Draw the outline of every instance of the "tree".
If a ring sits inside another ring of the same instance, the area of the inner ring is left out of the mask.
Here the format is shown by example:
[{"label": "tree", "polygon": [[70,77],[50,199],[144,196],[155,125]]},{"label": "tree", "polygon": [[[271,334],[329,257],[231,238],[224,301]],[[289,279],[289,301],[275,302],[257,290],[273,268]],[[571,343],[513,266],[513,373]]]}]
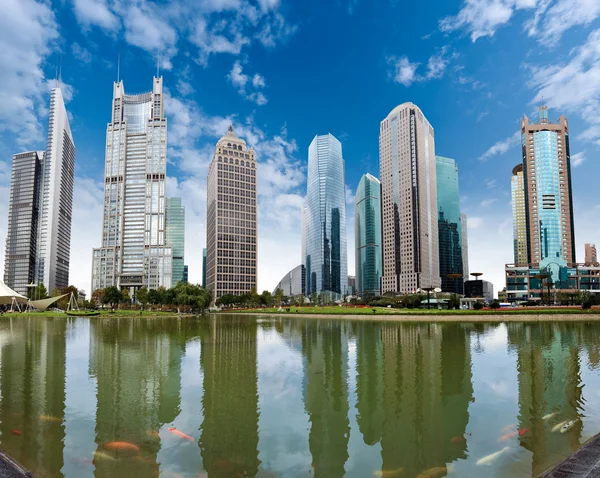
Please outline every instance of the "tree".
[{"label": "tree", "polygon": [[149,301],[148,294],[149,293],[148,289],[144,286],[137,291],[136,296],[136,300],[141,304],[143,308],[145,308]]},{"label": "tree", "polygon": [[284,293],[282,289],[281,288],[277,288],[274,295],[275,302],[277,303],[280,308],[284,297]]},{"label": "tree", "polygon": [[91,301],[97,305],[104,304],[103,298],[104,296],[104,289],[97,289],[92,293],[91,297]]},{"label": "tree", "polygon": [[497,300],[493,300],[490,304],[490,308],[495,310],[500,308],[500,302]]},{"label": "tree", "polygon": [[55,287],[52,292],[51,295],[51,297],[56,297],[60,295],[61,295],[61,293],[59,289]]},{"label": "tree", "polygon": [[104,289],[103,298],[103,304],[110,304],[111,308],[114,309],[115,304],[119,304],[122,300],[123,296],[120,290],[115,286],[110,286]]},{"label": "tree", "polygon": [[46,299],[47,297],[47,290],[44,284],[40,283],[38,286],[29,289],[29,298],[32,300],[39,300]]},{"label": "tree", "polygon": [[122,301],[123,303],[127,303],[130,302],[129,288],[123,288],[121,292],[122,296]]},{"label": "tree", "polygon": [[313,306],[316,305],[318,299],[318,295],[316,292],[312,292],[309,297],[310,302]]},{"label": "tree", "polygon": [[482,310],[483,308],[483,304],[480,302],[475,302],[473,306],[474,310]]},{"label": "tree", "polygon": [[60,290],[60,295],[66,294],[66,296],[58,301],[57,307],[64,310],[66,309],[70,300],[71,293],[72,293],[77,301],[79,294],[78,290],[75,286],[71,285],[66,287],[65,287]]}]

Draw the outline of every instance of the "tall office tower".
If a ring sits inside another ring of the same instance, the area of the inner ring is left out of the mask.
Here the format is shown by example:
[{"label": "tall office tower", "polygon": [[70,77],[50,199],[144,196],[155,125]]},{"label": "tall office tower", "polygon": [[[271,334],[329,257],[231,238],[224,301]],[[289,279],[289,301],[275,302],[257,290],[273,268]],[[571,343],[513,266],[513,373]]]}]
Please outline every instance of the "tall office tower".
[{"label": "tall office tower", "polygon": [[528,245],[527,249],[528,263],[545,267],[554,264],[551,269],[571,263],[575,263],[575,239],[574,235],[568,119],[562,115],[556,123],[548,121],[548,108],[543,106],[538,109],[539,119],[535,124],[525,115],[521,120],[522,156]]},{"label": "tall office tower", "polygon": [[165,187],[167,155],[167,120],[164,115],[163,78],[153,78],[153,91],[136,95],[126,95],[122,81],[114,82],[112,109],[112,120],[107,126],[102,247],[93,250],[92,281],[92,290],[113,286],[134,290],[143,286],[153,289],[162,286],[170,289],[172,282],[172,248],[166,245],[165,228]]},{"label": "tall office tower", "polygon": [[27,286],[35,281],[38,227],[40,200],[39,192],[43,152],[25,152],[13,156],[9,209],[5,259],[4,278],[5,284],[19,294],[27,295]]},{"label": "tall office tower", "polygon": [[183,274],[183,278],[182,282],[186,283],[186,285],[189,281],[189,272],[188,265],[184,265]]},{"label": "tall office tower", "polygon": [[514,167],[512,171],[511,187],[512,197],[513,228],[514,244],[514,259],[515,265],[528,265],[527,234],[526,212],[525,203],[525,194],[523,170],[523,164],[521,163]]},{"label": "tall office tower", "polygon": [[206,270],[207,252],[206,248],[203,248],[202,253],[202,286],[206,288],[207,285],[206,280]]},{"label": "tall office tower", "polygon": [[301,265],[306,266],[305,262],[306,258],[306,220],[307,210],[305,204],[301,210]]},{"label": "tall office tower", "polygon": [[185,208],[181,203],[181,198],[166,198],[166,208],[165,212],[166,230],[166,244],[172,248],[172,284],[175,285],[180,282],[185,282],[184,264],[185,242]]},{"label": "tall office tower", "polygon": [[[436,156],[436,176],[438,219],[439,267],[443,292],[463,294],[463,278],[462,235],[458,176],[458,168],[454,159]],[[450,277],[455,274],[461,277]]]},{"label": "tall office tower", "polygon": [[50,293],[56,288],[60,289],[69,286],[70,248],[74,175],[75,147],[61,89],[57,87],[51,90],[47,148],[42,160],[42,174],[40,190],[40,217],[38,223],[36,282],[44,284]]},{"label": "tall office tower", "polygon": [[257,287],[257,215],[256,162],[254,148],[248,149],[244,140],[237,137],[230,125],[227,134],[219,139],[208,173],[207,202],[207,239],[206,278],[207,288],[211,290],[215,299],[227,294],[242,295]]},{"label": "tall office tower", "polygon": [[469,268],[468,245],[468,219],[465,213],[461,213],[460,217],[461,231],[461,243],[463,266],[463,282],[470,279],[469,278],[470,273]]},{"label": "tall office tower", "polygon": [[357,295],[380,295],[380,283],[382,272],[382,253],[381,210],[381,184],[379,180],[370,174],[364,174],[360,181],[355,196],[355,250],[356,288]]},{"label": "tall office tower", "polygon": [[382,186],[383,246],[383,265],[382,292],[400,292],[409,293],[421,288],[440,287],[438,240],[438,227],[434,130],[418,107],[411,103],[404,103],[393,109],[380,125],[379,147],[380,151],[380,174]]},{"label": "tall office tower", "polygon": [[315,136],[309,147],[307,196],[306,201],[306,234],[305,238],[306,294],[318,293],[326,295],[335,300],[347,293],[347,250],[345,184],[344,165],[341,143],[331,134]]},{"label": "tall office tower", "polygon": [[598,262],[597,256],[597,252],[595,244],[585,244],[585,264],[588,265],[594,264]]}]

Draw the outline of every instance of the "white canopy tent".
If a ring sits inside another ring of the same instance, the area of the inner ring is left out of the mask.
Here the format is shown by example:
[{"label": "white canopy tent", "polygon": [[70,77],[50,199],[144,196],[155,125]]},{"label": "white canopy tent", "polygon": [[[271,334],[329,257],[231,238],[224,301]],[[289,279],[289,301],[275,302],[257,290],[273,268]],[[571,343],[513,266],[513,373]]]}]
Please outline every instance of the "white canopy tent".
[{"label": "white canopy tent", "polygon": [[17,293],[6,285],[1,279],[0,281],[0,305],[8,305],[13,303],[13,298],[17,302],[25,305],[28,301],[27,297],[25,297]]}]

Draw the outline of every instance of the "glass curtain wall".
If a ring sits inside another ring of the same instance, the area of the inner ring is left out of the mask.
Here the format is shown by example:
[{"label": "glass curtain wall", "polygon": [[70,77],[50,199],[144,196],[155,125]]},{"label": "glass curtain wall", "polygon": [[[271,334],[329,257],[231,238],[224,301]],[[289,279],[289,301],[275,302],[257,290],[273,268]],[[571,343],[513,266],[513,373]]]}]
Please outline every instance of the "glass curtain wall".
[{"label": "glass curtain wall", "polygon": [[359,296],[364,295],[379,295],[382,270],[381,191],[381,184],[379,180],[370,174],[365,174],[360,180],[355,197],[355,244],[356,292]]}]

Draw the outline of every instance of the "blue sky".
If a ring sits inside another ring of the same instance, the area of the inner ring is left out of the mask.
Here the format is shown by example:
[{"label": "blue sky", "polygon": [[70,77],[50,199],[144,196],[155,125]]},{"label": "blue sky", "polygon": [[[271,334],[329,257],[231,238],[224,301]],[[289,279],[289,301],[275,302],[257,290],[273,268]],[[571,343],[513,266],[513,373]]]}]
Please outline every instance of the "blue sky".
[{"label": "blue sky", "polygon": [[71,282],[89,290],[91,249],[100,243],[104,143],[119,55],[126,93],[149,91],[160,53],[160,69],[168,95],[168,195],[181,195],[187,208],[186,257],[193,282],[201,278],[201,249],[205,244],[206,172],[216,142],[231,121],[237,133],[257,150],[259,164],[259,290],[272,289],[284,273],[300,262],[300,208],[306,188],[307,148],[314,135],[330,132],[342,141],[346,165],[349,271],[354,271],[353,193],[363,173],[379,175],[378,152],[379,123],[396,105],[410,100],[419,106],[435,129],[436,153],[458,160],[462,207],[468,215],[470,269],[480,271],[499,288],[503,283],[503,264],[512,261],[512,227],[510,201],[511,168],[520,161],[517,133],[519,116],[533,116],[543,96],[555,121],[563,112],[570,120],[577,255],[583,261],[583,243],[600,241],[598,182],[600,131],[600,0],[486,0],[415,2],[396,0],[301,0],[3,0],[0,4],[0,96],[3,105],[0,120],[0,237],[5,238],[11,155],[22,150],[43,149],[47,125],[48,90],[55,83],[57,64],[62,63],[62,80],[77,150]]}]

